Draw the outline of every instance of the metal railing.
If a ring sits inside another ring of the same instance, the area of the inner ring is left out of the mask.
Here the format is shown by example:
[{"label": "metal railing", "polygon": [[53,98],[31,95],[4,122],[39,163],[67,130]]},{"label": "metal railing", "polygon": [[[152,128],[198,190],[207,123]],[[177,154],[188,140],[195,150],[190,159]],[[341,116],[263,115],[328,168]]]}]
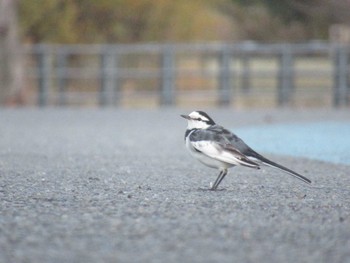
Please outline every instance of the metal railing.
[{"label": "metal railing", "polygon": [[126,104],[133,104],[132,100],[154,101],[156,105],[172,105],[201,100],[220,105],[239,104],[243,101],[251,100],[247,105],[255,104],[262,100],[268,105],[276,106],[296,104],[306,96],[309,100],[309,104],[321,106],[325,101],[332,106],[342,106],[349,105],[350,90],[349,85],[349,46],[337,45],[327,43],[313,42],[305,44],[258,44],[251,42],[237,44],[161,44],[109,45],[37,45],[24,47],[28,62],[27,73],[28,85],[32,86],[33,94],[37,94],[36,103],[41,106],[52,105],[70,105],[77,99],[81,104],[94,98],[92,103],[103,106],[116,106]]}]

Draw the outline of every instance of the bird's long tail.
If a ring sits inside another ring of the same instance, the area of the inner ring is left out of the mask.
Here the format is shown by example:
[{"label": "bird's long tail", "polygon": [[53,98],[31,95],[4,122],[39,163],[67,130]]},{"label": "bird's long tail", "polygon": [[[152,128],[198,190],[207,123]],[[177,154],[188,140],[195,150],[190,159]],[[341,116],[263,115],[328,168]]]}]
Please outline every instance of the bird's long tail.
[{"label": "bird's long tail", "polygon": [[259,160],[264,163],[264,164],[274,168],[277,168],[289,174],[306,183],[311,184],[311,180],[300,174],[292,170],[287,168],[268,159],[259,154],[252,150],[247,153],[248,158],[249,157],[252,157]]}]

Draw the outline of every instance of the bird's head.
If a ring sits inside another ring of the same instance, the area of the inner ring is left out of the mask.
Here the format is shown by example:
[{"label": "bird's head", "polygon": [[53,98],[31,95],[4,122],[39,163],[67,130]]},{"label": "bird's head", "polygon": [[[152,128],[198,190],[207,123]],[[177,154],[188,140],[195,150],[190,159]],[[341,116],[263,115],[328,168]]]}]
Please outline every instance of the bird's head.
[{"label": "bird's head", "polygon": [[209,115],[202,111],[194,111],[187,115],[182,115],[180,116],[188,120],[188,124],[187,129],[191,130],[192,129],[206,129],[211,126],[216,124],[215,123],[209,116]]}]

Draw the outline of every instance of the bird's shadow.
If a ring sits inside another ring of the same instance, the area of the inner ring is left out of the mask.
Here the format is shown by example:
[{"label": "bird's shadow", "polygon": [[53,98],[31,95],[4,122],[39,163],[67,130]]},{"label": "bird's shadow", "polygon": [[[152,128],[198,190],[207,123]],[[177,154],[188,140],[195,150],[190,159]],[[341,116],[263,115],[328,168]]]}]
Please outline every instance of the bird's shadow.
[{"label": "bird's shadow", "polygon": [[197,188],[197,191],[204,192],[220,192],[228,190],[225,188],[216,189],[216,190],[209,188],[204,188],[201,187]]}]

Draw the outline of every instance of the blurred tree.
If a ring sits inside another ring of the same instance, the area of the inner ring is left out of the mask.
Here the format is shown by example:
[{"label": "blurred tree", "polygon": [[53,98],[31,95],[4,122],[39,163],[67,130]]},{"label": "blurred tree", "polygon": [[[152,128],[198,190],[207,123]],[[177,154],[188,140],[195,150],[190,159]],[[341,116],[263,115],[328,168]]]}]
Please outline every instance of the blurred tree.
[{"label": "blurred tree", "polygon": [[264,0],[266,5],[274,16],[278,16],[284,23],[288,24],[293,23],[299,23],[303,25],[309,38],[328,38],[328,28],[330,23],[331,23],[329,10],[330,10],[330,0],[307,0],[309,1],[301,0],[282,0],[278,1],[270,0]]},{"label": "blurred tree", "polygon": [[79,43],[120,42],[157,41],[213,40],[220,38],[221,31],[216,29],[227,25],[227,19],[210,7],[210,0],[195,0],[191,1],[183,0],[172,1],[168,0],[53,0],[37,0],[35,1],[20,1],[20,7],[21,31],[26,41],[34,43],[41,42]]},{"label": "blurred tree", "polygon": [[[317,38],[320,39],[327,39],[330,25],[337,23],[341,23],[350,24],[350,0],[286,0],[230,0],[236,7],[235,12],[231,12],[231,14],[235,14],[245,12],[246,14],[244,21],[251,20],[255,20],[255,15],[252,10],[260,9],[260,12],[265,12],[267,11],[270,22],[277,31],[275,31],[277,38],[282,37],[286,40],[296,40]],[[265,33],[269,36],[269,32],[271,32],[271,28],[264,28],[264,24],[258,26],[258,32]],[[242,16],[238,15],[238,16],[242,23]]]},{"label": "blurred tree", "polygon": [[38,0],[36,1],[20,1],[19,5],[20,23],[21,32],[24,37],[24,40],[36,43],[44,40],[55,42],[55,40],[61,40],[62,42],[71,43],[76,41],[76,35],[74,31],[77,30],[74,25],[77,13],[77,7],[75,2],[70,0],[65,1],[55,0],[48,1],[42,0]]},{"label": "blurred tree", "polygon": [[314,38],[326,39],[328,35],[328,29],[331,23],[350,23],[350,0],[200,0],[179,0],[175,1],[167,0],[42,0],[35,1],[19,1],[21,34],[27,42],[88,43],[116,43],[126,43],[146,41],[159,41],[226,40],[249,39],[264,41],[274,41],[283,39],[285,41],[299,41]]},{"label": "blurred tree", "polygon": [[249,0],[245,1],[241,0],[232,0],[228,1],[223,1],[217,6],[220,11],[221,12],[231,18],[232,24],[236,25],[236,38],[267,42],[272,41],[288,41],[303,40],[308,37],[303,23],[299,21],[292,21],[288,22],[283,20],[279,15],[275,15],[266,3],[267,0],[257,1],[259,0]]},{"label": "blurred tree", "polygon": [[22,89],[23,79],[23,65],[21,57],[21,48],[18,36],[17,27],[17,0],[0,0],[0,105],[15,103],[23,103]]},{"label": "blurred tree", "polygon": [[312,7],[316,11],[320,7],[324,6],[325,2],[326,3],[330,1],[318,0],[307,0],[309,1],[301,0],[246,0],[248,1],[242,0],[231,0],[235,3],[237,3],[242,6],[262,5],[266,7],[270,10],[272,14],[279,16],[285,21],[300,20],[306,20],[309,15],[314,11],[309,9]]}]

